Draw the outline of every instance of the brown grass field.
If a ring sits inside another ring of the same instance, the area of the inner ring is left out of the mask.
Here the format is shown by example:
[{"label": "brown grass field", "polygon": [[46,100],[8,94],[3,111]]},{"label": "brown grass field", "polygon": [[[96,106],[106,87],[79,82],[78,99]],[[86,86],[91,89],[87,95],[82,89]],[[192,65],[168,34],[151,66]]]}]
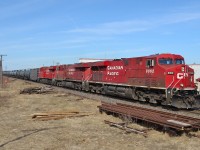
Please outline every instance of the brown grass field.
[{"label": "brown grass field", "polygon": [[[121,120],[105,114],[100,114],[97,107],[101,102],[88,99],[82,99],[79,97],[68,93],[54,92],[46,94],[19,94],[20,90],[28,87],[41,86],[36,83],[32,83],[25,81],[13,79],[10,78],[4,88],[0,90],[0,150],[31,150],[29,149],[38,150],[135,150],[163,150],[167,149],[174,150],[200,150],[200,139],[195,137],[190,138],[185,135],[178,137],[171,137],[167,134],[153,130],[148,131],[148,137],[146,138],[139,134],[131,133],[127,134],[122,130],[108,126],[103,122],[106,120],[117,122],[121,122]],[[32,119],[32,114],[46,112],[68,112],[73,111],[86,112],[92,114],[88,116],[65,118],[58,120],[49,120],[45,121],[35,120]],[[144,129],[146,128],[133,123],[132,127],[139,129]],[[200,135],[200,131],[194,134]]]}]

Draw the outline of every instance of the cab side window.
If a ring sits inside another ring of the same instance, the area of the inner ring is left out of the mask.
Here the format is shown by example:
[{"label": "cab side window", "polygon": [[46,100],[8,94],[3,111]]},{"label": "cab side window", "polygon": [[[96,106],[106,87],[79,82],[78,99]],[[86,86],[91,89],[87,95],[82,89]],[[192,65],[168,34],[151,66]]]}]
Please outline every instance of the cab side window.
[{"label": "cab side window", "polygon": [[155,60],[153,59],[147,59],[146,62],[146,67],[149,68],[156,66],[155,65]]}]

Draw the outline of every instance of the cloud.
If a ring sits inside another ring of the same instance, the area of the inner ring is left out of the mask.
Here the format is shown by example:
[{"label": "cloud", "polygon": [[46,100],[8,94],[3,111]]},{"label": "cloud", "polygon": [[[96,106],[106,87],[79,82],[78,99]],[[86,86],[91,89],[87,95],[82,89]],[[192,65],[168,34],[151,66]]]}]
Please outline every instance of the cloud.
[{"label": "cloud", "polygon": [[138,32],[142,32],[147,31],[160,26],[174,24],[186,22],[188,22],[200,19],[200,13],[174,13],[165,16],[161,16],[156,18],[143,20],[132,20],[113,22],[104,23],[91,27],[82,28],[74,29],[67,31],[70,33],[88,34],[105,35],[115,35],[128,34]]},{"label": "cloud", "polygon": [[200,13],[176,13],[172,14],[168,16],[164,16],[162,20],[161,18],[159,22],[158,20],[158,24],[162,25],[165,24],[174,24],[179,23],[188,22],[196,20],[199,20],[200,18]]},{"label": "cloud", "polygon": [[31,5],[32,3],[33,5],[34,1],[22,1],[15,3],[16,2],[10,3],[7,4],[9,5],[1,6],[0,9],[0,15],[1,13],[0,19],[4,19],[10,17],[15,16],[19,14],[22,14],[28,11],[30,11]]},{"label": "cloud", "polygon": [[52,51],[66,49],[66,50],[74,48],[83,47],[84,47],[86,43],[91,42],[93,39],[89,37],[80,37],[75,39],[73,38],[70,39],[70,38],[60,41],[62,40],[56,40],[56,42],[53,38],[53,40],[45,41],[39,41],[32,37],[28,37],[17,41],[9,42],[0,44],[1,46],[1,52],[8,53],[13,53],[13,51],[18,52],[38,52]]},{"label": "cloud", "polygon": [[[117,58],[116,59],[131,57],[132,55],[130,57],[130,54],[134,54],[134,56],[137,56],[137,54],[141,56],[141,52],[146,53],[150,52],[150,48],[141,48],[137,49],[123,49],[107,50],[95,50],[95,51],[93,50],[85,52],[81,55],[82,58],[108,58],[113,59]],[[73,56],[78,58],[80,57],[80,54],[75,55],[77,56]],[[119,57],[115,58],[117,57],[115,56],[121,56]]]},{"label": "cloud", "polygon": [[11,2],[9,1],[4,3],[6,4],[0,6],[0,20],[2,19],[6,19],[11,17],[15,17],[16,16],[25,14],[26,16],[26,14],[31,12],[38,11],[40,9],[44,9],[42,8],[47,7],[53,4],[54,2],[54,0],[48,0],[48,2],[41,2],[41,0],[28,0],[30,1],[24,0],[20,0]]},{"label": "cloud", "polygon": [[97,25],[96,27],[86,28],[82,28],[70,30],[69,32],[74,33],[80,33],[97,34],[101,35],[120,34],[124,34],[128,33],[137,32],[148,30],[152,23],[145,21],[129,20],[131,21],[114,22],[105,23]]}]

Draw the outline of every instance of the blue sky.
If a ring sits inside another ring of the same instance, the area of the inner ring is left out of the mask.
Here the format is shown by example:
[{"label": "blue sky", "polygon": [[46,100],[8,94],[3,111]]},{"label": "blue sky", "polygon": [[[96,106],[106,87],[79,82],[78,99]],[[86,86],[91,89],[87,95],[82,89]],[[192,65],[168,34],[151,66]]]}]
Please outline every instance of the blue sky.
[{"label": "blue sky", "polygon": [[8,54],[4,59],[4,69],[9,70],[16,69],[31,68],[52,65],[58,62],[62,64],[76,63],[79,58],[120,58],[142,56],[158,53],[162,53],[167,52],[180,54],[184,56],[187,63],[200,63],[200,55],[199,51],[200,45],[200,0],[139,0],[65,0],[0,0],[0,54]]}]

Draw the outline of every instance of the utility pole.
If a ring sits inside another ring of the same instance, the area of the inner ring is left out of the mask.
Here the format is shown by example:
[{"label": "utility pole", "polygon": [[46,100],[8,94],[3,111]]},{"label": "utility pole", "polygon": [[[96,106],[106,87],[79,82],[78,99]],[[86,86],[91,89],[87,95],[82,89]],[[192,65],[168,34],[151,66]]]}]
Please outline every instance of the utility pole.
[{"label": "utility pole", "polygon": [[6,55],[0,55],[0,82],[2,89],[3,87],[3,62],[2,64],[3,60],[3,56],[8,56]]}]

